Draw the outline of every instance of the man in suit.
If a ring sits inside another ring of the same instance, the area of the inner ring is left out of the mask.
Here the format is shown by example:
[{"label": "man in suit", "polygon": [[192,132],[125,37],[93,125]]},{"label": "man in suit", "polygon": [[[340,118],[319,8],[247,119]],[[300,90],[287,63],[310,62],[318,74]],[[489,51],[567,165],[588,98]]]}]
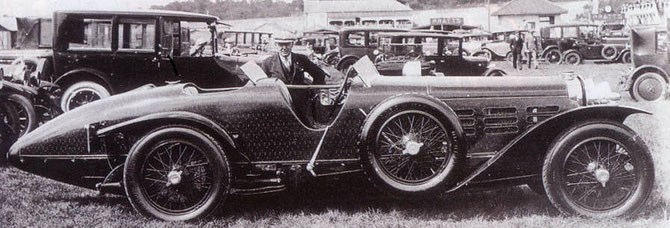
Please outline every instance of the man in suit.
[{"label": "man in suit", "polygon": [[[287,35],[277,34],[274,38],[274,42],[279,49],[278,52],[267,58],[262,62],[261,67],[266,74],[271,78],[277,78],[288,85],[325,85],[325,79],[326,73],[308,58],[307,56],[292,52],[293,45],[296,39],[293,35]],[[311,99],[315,99],[314,91],[306,88],[294,88],[289,89],[293,107],[296,114],[303,122],[309,126],[314,124],[314,103]]]},{"label": "man in suit", "polygon": [[[322,70],[305,55],[294,53],[292,52],[293,44],[296,38],[290,35],[283,35],[279,34],[274,39],[275,44],[279,48],[278,52],[267,58],[262,62],[261,67],[268,76],[278,78],[288,85],[324,85],[326,73]],[[305,73],[305,72],[309,74],[309,78]]]}]

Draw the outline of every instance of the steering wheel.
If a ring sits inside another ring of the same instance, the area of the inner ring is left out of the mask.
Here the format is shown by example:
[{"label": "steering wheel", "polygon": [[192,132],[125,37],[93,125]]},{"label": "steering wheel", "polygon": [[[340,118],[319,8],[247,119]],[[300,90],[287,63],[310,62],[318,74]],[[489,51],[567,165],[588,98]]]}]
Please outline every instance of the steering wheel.
[{"label": "steering wheel", "polygon": [[193,57],[202,57],[203,53],[204,55],[205,46],[210,42],[205,41],[200,43],[196,46],[198,46],[195,51],[190,55]]}]

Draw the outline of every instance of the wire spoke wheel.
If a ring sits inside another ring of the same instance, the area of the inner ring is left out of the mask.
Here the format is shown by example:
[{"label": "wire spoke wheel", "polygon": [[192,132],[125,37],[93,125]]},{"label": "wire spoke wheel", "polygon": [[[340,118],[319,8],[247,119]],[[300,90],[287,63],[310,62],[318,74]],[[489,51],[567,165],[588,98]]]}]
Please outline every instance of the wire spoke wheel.
[{"label": "wire spoke wheel", "polygon": [[446,163],[451,155],[450,150],[452,142],[445,127],[434,117],[427,113],[419,111],[405,111],[397,114],[385,122],[382,126],[376,139],[377,145],[377,149],[374,155],[379,162],[384,172],[396,181],[407,184],[415,184],[425,182],[434,177],[446,167]]},{"label": "wire spoke wheel", "polygon": [[183,213],[199,206],[206,200],[212,186],[213,170],[210,162],[200,149],[187,142],[179,140],[163,142],[153,148],[144,161],[141,167],[141,183],[145,195],[154,206],[167,213]]},{"label": "wire spoke wheel", "polygon": [[92,89],[80,89],[82,90],[75,91],[69,98],[67,102],[68,106],[68,110],[72,110],[73,109],[84,105],[100,99],[102,98],[101,94],[100,94],[96,91]]},{"label": "wire spoke wheel", "polygon": [[552,49],[553,50],[549,50],[544,56],[546,61],[551,64],[559,64],[561,61],[561,54],[558,50]]},{"label": "wire spoke wheel", "polygon": [[637,169],[633,163],[628,151],[621,143],[609,138],[597,138],[590,139],[579,144],[569,153],[564,163],[563,176],[563,187],[572,201],[576,203],[580,206],[593,211],[606,211],[617,207],[627,200],[636,189],[639,178],[637,173]]}]

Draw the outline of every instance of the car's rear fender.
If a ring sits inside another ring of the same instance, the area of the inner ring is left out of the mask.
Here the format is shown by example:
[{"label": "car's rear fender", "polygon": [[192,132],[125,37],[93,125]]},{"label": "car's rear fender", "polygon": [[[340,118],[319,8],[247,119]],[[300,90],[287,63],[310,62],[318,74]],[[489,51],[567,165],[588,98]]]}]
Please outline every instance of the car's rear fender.
[{"label": "car's rear fender", "polygon": [[545,47],[540,55],[540,56],[544,56],[546,53],[547,52],[550,50],[554,49],[558,49],[560,48],[556,45],[550,45],[546,47]]},{"label": "car's rear fender", "polygon": [[104,87],[108,89],[111,94],[115,94],[114,88],[111,84],[107,78],[106,74],[98,70],[90,68],[78,68],[80,69],[75,69],[67,72],[61,76],[56,79],[54,83],[55,83],[64,88],[75,83],[79,81],[92,81],[100,83]]},{"label": "car's rear fender", "polygon": [[103,138],[115,135],[117,133],[124,133],[131,132],[135,134],[145,134],[149,131],[163,126],[172,125],[183,125],[193,127],[204,132],[220,142],[224,149],[236,150],[237,146],[230,133],[223,128],[222,126],[207,118],[201,115],[189,112],[179,111],[167,112],[148,115],[129,120],[109,126],[97,130],[96,135],[99,138]]},{"label": "car's rear fender", "polygon": [[541,168],[543,159],[546,154],[551,143],[561,132],[579,122],[596,119],[605,119],[623,123],[626,118],[633,114],[653,114],[647,111],[633,107],[609,105],[597,105],[595,106],[586,106],[577,108],[561,113],[533,126],[522,134],[511,141],[496,153],[496,155],[489,159],[455,186],[449,192],[454,191],[468,184],[474,180],[478,181],[496,179],[509,179],[510,175],[515,176],[530,175],[537,174]]}]

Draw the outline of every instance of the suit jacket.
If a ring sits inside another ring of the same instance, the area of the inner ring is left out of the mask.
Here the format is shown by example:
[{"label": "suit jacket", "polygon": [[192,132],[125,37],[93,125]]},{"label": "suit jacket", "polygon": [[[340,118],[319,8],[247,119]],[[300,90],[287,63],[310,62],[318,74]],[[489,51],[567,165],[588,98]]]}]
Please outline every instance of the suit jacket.
[{"label": "suit jacket", "polygon": [[523,47],[524,41],[522,38],[518,37],[516,37],[516,38],[510,41],[510,47],[512,51],[517,53],[521,53]]},{"label": "suit jacket", "polygon": [[325,73],[317,65],[310,61],[308,57],[304,55],[295,53],[291,53],[291,66],[289,70],[286,70],[281,62],[279,53],[276,53],[262,61],[261,67],[268,76],[269,77],[274,77],[278,78],[288,85],[310,85],[304,78],[304,72],[309,73],[314,80],[313,85],[325,85]]}]

